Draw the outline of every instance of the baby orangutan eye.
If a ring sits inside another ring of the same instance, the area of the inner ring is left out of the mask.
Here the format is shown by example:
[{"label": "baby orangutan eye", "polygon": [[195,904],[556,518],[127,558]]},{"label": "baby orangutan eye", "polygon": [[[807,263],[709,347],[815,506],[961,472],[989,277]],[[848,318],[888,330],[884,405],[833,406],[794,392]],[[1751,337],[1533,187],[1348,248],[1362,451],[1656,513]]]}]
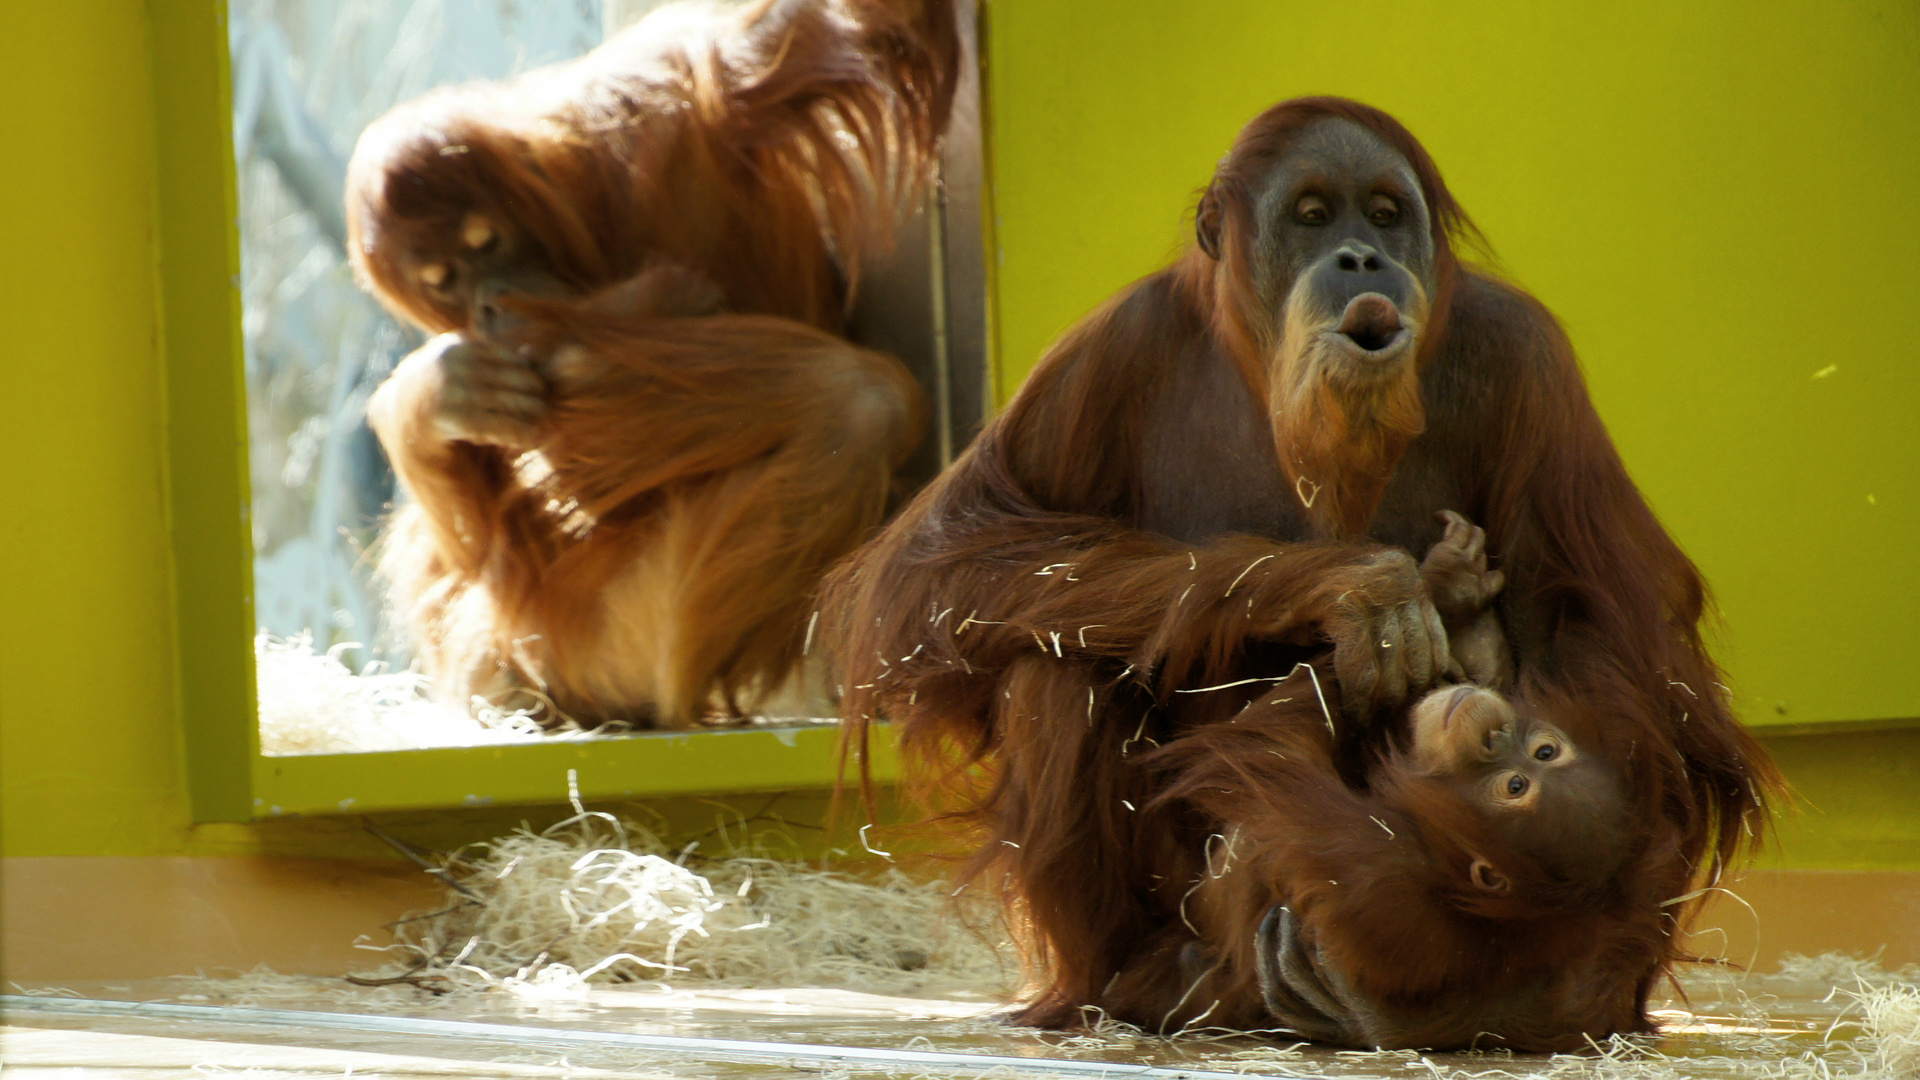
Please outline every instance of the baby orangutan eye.
[{"label": "baby orangutan eye", "polygon": [[462,224],[461,237],[462,241],[469,250],[482,251],[490,249],[497,239],[497,234],[491,222],[484,216],[478,213],[470,212],[465,217]]},{"label": "baby orangutan eye", "polygon": [[1531,756],[1536,760],[1543,761],[1549,761],[1559,756],[1559,747],[1551,742],[1544,742],[1535,748]]},{"label": "baby orangutan eye", "polygon": [[1511,773],[1499,787],[1508,798],[1518,798],[1527,792],[1529,785],[1529,780],[1525,775],[1518,773]]}]

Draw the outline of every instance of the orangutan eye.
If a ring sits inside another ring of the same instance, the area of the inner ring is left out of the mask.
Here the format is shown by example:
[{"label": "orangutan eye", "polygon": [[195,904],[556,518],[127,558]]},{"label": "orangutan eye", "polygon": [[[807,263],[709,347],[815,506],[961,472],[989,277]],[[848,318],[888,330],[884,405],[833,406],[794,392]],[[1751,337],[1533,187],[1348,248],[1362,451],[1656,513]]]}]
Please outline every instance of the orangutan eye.
[{"label": "orangutan eye", "polygon": [[490,220],[478,213],[470,213],[463,219],[461,238],[466,247],[472,250],[484,252],[490,249],[497,240],[497,234]]},{"label": "orangutan eye", "polygon": [[1504,790],[1509,797],[1518,798],[1526,792],[1530,783],[1524,775],[1516,773],[1508,777],[1504,786]]},{"label": "orangutan eye", "polygon": [[1324,199],[1316,195],[1307,195],[1302,197],[1296,205],[1295,214],[1296,220],[1302,224],[1315,225],[1326,224],[1332,216]]},{"label": "orangutan eye", "polygon": [[1368,213],[1369,220],[1378,227],[1392,224],[1400,215],[1399,205],[1393,198],[1383,195],[1374,195],[1370,201]]},{"label": "orangutan eye", "polygon": [[1551,742],[1544,742],[1533,751],[1532,757],[1539,761],[1550,761],[1559,756],[1559,747]]}]

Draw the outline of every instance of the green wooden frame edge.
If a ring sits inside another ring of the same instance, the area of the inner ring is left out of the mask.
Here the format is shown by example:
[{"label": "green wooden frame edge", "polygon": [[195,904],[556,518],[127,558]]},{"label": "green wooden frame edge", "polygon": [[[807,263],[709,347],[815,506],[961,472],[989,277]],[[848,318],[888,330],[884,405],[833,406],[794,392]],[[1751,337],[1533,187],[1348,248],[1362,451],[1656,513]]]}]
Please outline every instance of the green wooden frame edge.
[{"label": "green wooden frame edge", "polygon": [[237,821],[252,818],[249,762],[257,753],[248,467],[235,163],[233,158],[227,9],[224,0],[155,0],[148,9],[156,136],[158,281],[166,402],[166,469],[177,641],[178,707],[192,814],[196,821]]},{"label": "green wooden frame edge", "polygon": [[998,306],[1000,265],[1002,261],[997,232],[996,188],[998,175],[995,169],[992,49],[992,0],[979,0],[975,13],[975,40],[978,89],[978,117],[982,174],[980,220],[984,269],[986,330],[983,399],[985,403],[983,427],[1002,411],[1014,388],[1009,386],[1004,370],[1005,359],[1001,339]]},{"label": "green wooden frame edge", "polygon": [[[837,724],[802,727],[660,732],[612,738],[409,751],[255,758],[253,814],[263,817],[402,811],[467,806],[553,804],[568,798],[571,772],[583,800],[615,800],[834,788],[841,780]],[[892,784],[899,774],[892,733],[882,724],[871,733],[870,776],[878,784]],[[848,761],[846,778],[849,796],[858,799],[858,764]]]}]

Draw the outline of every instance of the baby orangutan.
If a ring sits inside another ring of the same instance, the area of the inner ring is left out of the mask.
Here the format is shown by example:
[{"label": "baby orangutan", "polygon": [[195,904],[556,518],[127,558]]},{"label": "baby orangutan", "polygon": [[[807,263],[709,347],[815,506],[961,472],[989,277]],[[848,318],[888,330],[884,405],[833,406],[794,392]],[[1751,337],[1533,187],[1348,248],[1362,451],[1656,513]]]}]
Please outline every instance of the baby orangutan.
[{"label": "baby orangutan", "polygon": [[1477,682],[1434,689],[1398,715],[1405,724],[1356,731],[1337,722],[1339,687],[1325,658],[1312,665],[1324,703],[1301,671],[1252,697],[1231,721],[1198,726],[1142,760],[1162,786],[1143,814],[1196,815],[1211,835],[1193,847],[1149,849],[1166,921],[1137,945],[1097,1003],[1111,1015],[1166,1032],[1199,1022],[1246,1029],[1280,1027],[1311,1039],[1353,1046],[1489,1046],[1552,1051],[1583,1045],[1581,1034],[1633,1029],[1638,990],[1588,984],[1580,974],[1610,958],[1642,955],[1667,932],[1657,910],[1632,898],[1630,863],[1660,856],[1635,843],[1627,789],[1614,764],[1570,738],[1591,707],[1514,676],[1511,652],[1493,603],[1505,582],[1499,571],[1487,571],[1484,534],[1459,514],[1447,512],[1443,537],[1428,552],[1421,568],[1462,670]]},{"label": "baby orangutan", "polygon": [[1595,965],[1620,964],[1660,942],[1671,926],[1633,885],[1638,867],[1663,857],[1633,829],[1628,789],[1614,764],[1566,735],[1581,719],[1548,689],[1530,704],[1527,685],[1513,699],[1475,685],[1442,687],[1420,698],[1356,785],[1335,761],[1349,735],[1338,730],[1334,683],[1323,660],[1314,669],[1330,700],[1323,706],[1304,673],[1254,697],[1230,722],[1201,725],[1141,760],[1162,786],[1141,814],[1196,822],[1191,846],[1143,849],[1163,885],[1164,922],[1138,942],[1097,1003],[1109,1014],[1163,1032],[1199,1023],[1246,1030],[1279,1028],[1316,1041],[1362,1047],[1506,1047],[1524,1050],[1569,1050],[1584,1044],[1582,1034],[1635,1029],[1640,983],[1593,983],[1584,976]]},{"label": "baby orangutan", "polygon": [[1596,758],[1582,753],[1560,727],[1489,689],[1467,685],[1435,689],[1412,706],[1407,751],[1382,768],[1411,771],[1441,785],[1474,814],[1486,850],[1471,850],[1465,876],[1473,887],[1496,895],[1518,890],[1548,897],[1600,887],[1617,870],[1624,853],[1625,796],[1614,773]]},{"label": "baby orangutan", "polygon": [[[1143,763],[1165,783],[1148,814],[1198,813],[1213,835],[1191,849],[1158,853],[1168,920],[1118,973],[1099,1004],[1111,1014],[1164,1032],[1201,1022],[1246,1030],[1277,1027],[1317,1041],[1368,1047],[1506,1047],[1524,1050],[1567,1050],[1583,1045],[1581,1034],[1634,1029],[1640,984],[1595,985],[1581,979],[1585,970],[1643,954],[1670,930],[1657,910],[1632,893],[1636,865],[1663,855],[1636,841],[1627,789],[1615,765],[1571,740],[1572,704],[1541,690],[1547,708],[1471,684],[1442,687],[1419,699],[1356,786],[1335,762],[1346,738],[1328,718],[1339,714],[1303,687],[1259,694],[1230,722],[1203,726],[1151,754]],[[1315,670],[1328,691],[1335,689],[1323,661]],[[1455,543],[1443,560],[1472,549]]]},{"label": "baby orangutan", "polygon": [[[1563,730],[1520,703],[1501,696],[1513,683],[1512,652],[1492,602],[1506,582],[1501,571],[1486,569],[1485,532],[1454,511],[1441,511],[1446,531],[1421,562],[1422,575],[1449,635],[1450,651],[1470,683],[1435,688],[1408,710],[1406,750],[1381,768],[1413,770],[1448,787],[1487,824],[1514,858],[1534,864],[1522,878],[1544,882],[1600,881],[1615,870],[1624,838],[1618,834],[1626,805],[1614,775],[1593,758],[1583,755]],[[1475,887],[1498,893],[1512,888],[1511,877],[1483,853],[1475,853],[1466,873]]]}]

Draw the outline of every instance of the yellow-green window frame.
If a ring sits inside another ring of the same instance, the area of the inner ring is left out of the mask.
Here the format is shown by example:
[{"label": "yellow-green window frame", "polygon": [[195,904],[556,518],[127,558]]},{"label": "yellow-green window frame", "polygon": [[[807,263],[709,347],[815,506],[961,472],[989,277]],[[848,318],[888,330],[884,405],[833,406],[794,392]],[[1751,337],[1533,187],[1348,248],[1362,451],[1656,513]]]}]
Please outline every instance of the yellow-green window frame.
[{"label": "yellow-green window frame", "polygon": [[[556,802],[566,796],[569,771],[587,800],[833,787],[837,777],[837,727],[658,733],[599,740],[386,752],[267,757],[259,749],[254,657],[246,395],[242,360],[240,264],[225,0],[157,0],[150,9],[155,89],[162,347],[166,376],[168,510],[175,582],[182,721],[192,813],[195,821],[240,821],[287,814],[357,813],[497,804]],[[896,774],[890,744],[880,738],[872,764],[875,780],[887,782]]]}]

